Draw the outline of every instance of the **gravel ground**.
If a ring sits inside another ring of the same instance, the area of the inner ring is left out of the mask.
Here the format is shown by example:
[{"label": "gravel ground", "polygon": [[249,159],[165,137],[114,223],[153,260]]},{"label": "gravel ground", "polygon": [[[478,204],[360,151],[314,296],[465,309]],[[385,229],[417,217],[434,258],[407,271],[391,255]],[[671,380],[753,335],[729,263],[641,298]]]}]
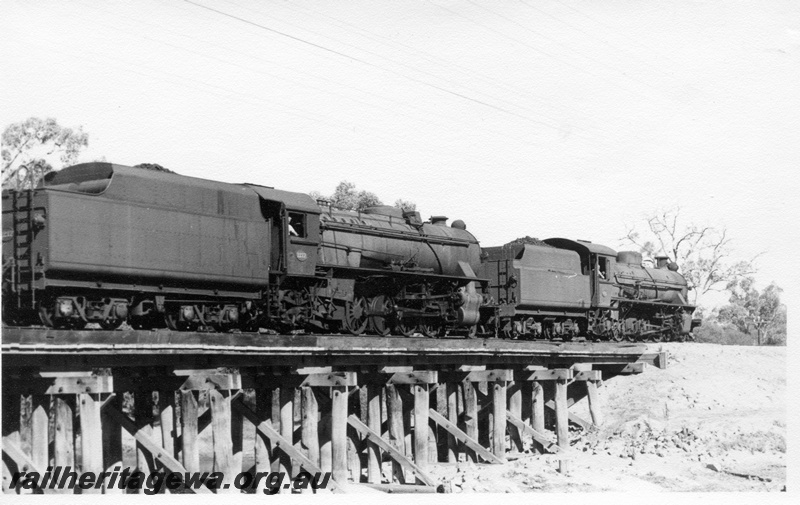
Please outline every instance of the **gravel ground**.
[{"label": "gravel ground", "polygon": [[[612,378],[600,389],[603,403],[604,423],[600,429],[590,432],[572,431],[571,473],[563,476],[557,472],[558,462],[556,456],[539,456],[524,452],[510,457],[515,459],[504,465],[446,464],[433,465],[431,472],[451,493],[474,492],[591,492],[611,491],[634,492],[670,491],[782,491],[786,484],[786,347],[747,347],[692,343],[651,344],[652,350],[663,349],[670,352],[669,367],[664,370],[648,367],[642,375]],[[589,415],[584,400],[574,407],[576,413],[587,419]]]}]

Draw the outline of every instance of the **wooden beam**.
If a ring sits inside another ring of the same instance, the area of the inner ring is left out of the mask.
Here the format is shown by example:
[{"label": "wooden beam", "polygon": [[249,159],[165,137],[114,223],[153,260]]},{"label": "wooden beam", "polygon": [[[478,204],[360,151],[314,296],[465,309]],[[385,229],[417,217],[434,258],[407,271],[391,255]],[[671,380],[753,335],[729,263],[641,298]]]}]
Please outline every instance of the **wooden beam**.
[{"label": "wooden beam", "polygon": [[573,381],[595,381],[602,380],[602,372],[599,370],[590,370],[586,371],[581,371],[573,372]]},{"label": "wooden beam", "polygon": [[348,417],[348,423],[360,433],[389,454],[392,459],[401,465],[413,471],[417,479],[424,484],[430,486],[434,486],[437,482],[426,474],[421,466],[413,462],[380,436],[380,435],[372,430],[353,414]]},{"label": "wooden beam", "polygon": [[50,398],[43,395],[33,395],[32,411],[31,416],[31,459],[37,468],[46,468],[48,465],[49,431],[49,420],[48,415]]},{"label": "wooden beam", "polygon": [[[79,418],[81,430],[81,472],[91,472],[98,477],[103,471],[103,442],[100,403],[99,396],[87,393],[79,394]],[[101,488],[94,487],[82,490],[83,493],[92,494],[101,492]]]},{"label": "wooden beam", "polygon": [[[370,430],[377,433],[381,433],[381,386],[374,384],[369,384],[366,386],[367,396],[367,417]],[[378,446],[372,440],[368,440],[368,482],[378,485],[381,481],[381,454]]]},{"label": "wooden beam", "polygon": [[357,386],[357,374],[354,372],[337,372],[310,374],[306,375],[298,387],[324,387]]},{"label": "wooden beam", "polygon": [[181,457],[184,467],[191,472],[200,472],[199,453],[197,442],[198,432],[198,418],[197,413],[198,409],[197,400],[193,391],[190,390],[180,391],[181,399],[181,424],[182,430],[181,441]]},{"label": "wooden beam", "polygon": [[[55,430],[54,441],[54,460],[55,466],[68,467],[75,468],[74,449],[73,414],[74,397],[57,395],[54,397],[55,419],[54,426]],[[58,489],[56,493],[71,493],[73,490]]]},{"label": "wooden beam", "polygon": [[521,431],[529,435],[548,452],[555,453],[561,451],[560,447],[557,445],[552,443],[543,433],[543,431],[536,430],[525,423],[518,417],[510,411],[507,414],[509,423],[510,422]]},{"label": "wooden beam", "polygon": [[603,372],[603,379],[606,380],[617,375],[629,375],[640,374],[644,372],[645,363],[641,362],[634,363],[630,363],[623,365],[602,365],[597,367]]},{"label": "wooden beam", "polygon": [[[458,383],[448,382],[445,387],[446,391],[447,411],[448,420],[452,425],[456,426],[458,422],[458,393],[459,387]],[[453,463],[458,462],[458,452],[459,454],[458,440],[453,434],[449,432],[447,438],[448,462]]]},{"label": "wooden beam", "polygon": [[[279,409],[280,415],[280,422],[279,427],[281,436],[291,444],[292,448],[294,445],[293,434],[294,436],[293,415],[294,388],[284,385],[280,388],[279,399],[280,405]],[[293,467],[290,454],[286,451],[286,447],[282,445],[277,448],[279,464],[279,472],[284,472],[290,479],[293,475]],[[281,489],[279,493],[285,491]]]},{"label": "wooden beam", "polygon": [[516,371],[513,381],[534,381],[557,380],[570,380],[573,376],[573,371],[570,369],[565,369],[562,368],[558,369],[532,370],[526,370]]},{"label": "wooden beam", "polygon": [[588,394],[589,408],[592,422],[595,426],[599,426],[603,424],[602,410],[600,402],[599,393],[597,387],[597,381],[587,381],[586,384]]},{"label": "wooden beam", "polygon": [[311,462],[317,466],[320,466],[320,447],[318,431],[318,427],[320,420],[318,405],[315,393],[311,387],[302,387],[302,430],[301,434],[302,444],[308,452],[308,457]]},{"label": "wooden beam", "polygon": [[[105,409],[106,414],[114,419],[117,423],[134,436],[139,444],[149,451],[152,456],[161,463],[164,467],[173,472],[177,472],[183,475],[187,470],[178,461],[168,454],[146,434],[144,430],[136,426],[136,424],[115,407],[110,406]],[[210,493],[211,491],[205,487],[201,486],[195,489],[193,488],[185,488],[197,493]]]},{"label": "wooden beam", "polygon": [[[2,450],[17,466],[17,471],[22,472],[35,472],[42,476],[44,475],[44,469],[35,465],[31,459],[19,448],[12,438],[8,436],[3,436]],[[38,488],[45,494],[56,493],[59,491],[55,489]]]},{"label": "wooden beam", "polygon": [[514,371],[507,369],[493,369],[485,370],[457,371],[443,371],[439,372],[439,383],[445,383],[466,381],[473,382],[486,382],[509,381],[513,380]]},{"label": "wooden beam", "polygon": [[[528,384],[527,380],[526,382],[510,382],[507,387],[508,399],[508,411],[512,413],[518,418],[522,418],[522,398],[523,394],[522,389],[522,384]],[[517,426],[512,423],[509,427],[509,436],[511,444],[511,452],[521,452],[523,448],[522,434],[519,430]]]},{"label": "wooden beam", "polygon": [[186,378],[178,389],[185,390],[238,390],[242,388],[242,380],[240,374],[223,374],[215,371],[207,372],[197,373]]},{"label": "wooden beam", "polygon": [[212,422],[212,434],[214,461],[214,471],[222,473],[224,478],[218,492],[231,492],[236,489],[231,485],[236,474],[241,470],[234,467],[233,456],[233,446],[231,434],[231,415],[230,392],[212,389],[208,391]]},{"label": "wooden beam", "polygon": [[[403,400],[398,389],[400,386],[389,384],[386,387],[387,419],[390,443],[398,453],[405,456],[405,436],[406,428],[404,425]],[[406,483],[403,467],[394,458],[392,464],[392,474],[395,480],[401,484]]]},{"label": "wooden beam", "polygon": [[[530,382],[532,386],[531,393],[531,429],[539,433],[544,433],[545,429],[545,416],[544,412],[545,408],[544,389],[542,385],[539,381]],[[534,438],[534,451],[540,454],[544,452],[544,445]]]},{"label": "wooden beam", "polygon": [[492,432],[492,448],[494,455],[503,459],[506,449],[505,439],[507,430],[507,386],[505,381],[499,381],[489,385],[492,387],[492,417],[493,421]]},{"label": "wooden beam", "polygon": [[[243,416],[256,426],[257,431],[261,433],[273,442],[274,445],[279,446],[294,459],[298,461],[305,470],[311,473],[321,473],[322,469],[314,463],[300,451],[295,448],[289,441],[283,437],[268,423],[264,421],[259,422],[259,420],[255,413],[251,410],[239,399],[234,399],[231,403],[233,409],[238,410]],[[342,488],[339,481],[332,477],[330,483],[333,484],[332,490],[341,492]]]},{"label": "wooden beam", "polygon": [[[556,381],[555,386],[555,401],[556,423],[556,430],[558,445],[563,451],[569,448],[568,414],[567,397],[567,380],[561,379]],[[559,462],[559,473],[569,473],[569,461],[562,459]]]},{"label": "wooden beam", "polygon": [[[479,436],[478,425],[478,400],[476,384],[468,381],[463,381],[464,395],[464,422],[466,435],[472,439],[477,441]],[[473,450],[468,449],[467,456],[471,460],[476,461],[476,456]]]},{"label": "wooden beam", "polygon": [[392,376],[386,382],[390,384],[425,384],[425,385],[437,383],[438,379],[438,375],[436,371],[431,371],[427,370],[425,371],[400,372],[392,374]]},{"label": "wooden beam", "polygon": [[428,441],[429,431],[429,385],[427,384],[416,384],[412,386],[414,393],[414,461],[422,468],[427,467],[428,461],[429,439]]},{"label": "wooden beam", "polygon": [[347,458],[347,431],[348,399],[347,388],[343,387],[334,387],[332,391],[331,430],[331,441],[332,475],[333,479],[342,482],[346,482],[348,473]]},{"label": "wooden beam", "polygon": [[162,441],[162,445],[168,453],[177,458],[178,454],[176,448],[175,432],[176,410],[174,407],[175,401],[175,391],[168,391],[162,390],[158,392],[159,400],[159,416]]},{"label": "wooden beam", "polygon": [[46,377],[30,376],[22,376],[14,378],[4,378],[4,388],[22,392],[29,392],[36,395],[77,394],[90,393],[109,393],[114,391],[114,381],[112,376],[97,376],[89,374],[85,375],[70,375]]},{"label": "wooden beam", "polygon": [[486,461],[496,464],[502,464],[506,461],[479,444],[477,440],[471,437],[461,430],[453,423],[439,414],[435,409],[429,409],[430,418],[437,424],[446,430],[458,440],[465,444],[469,448]]}]

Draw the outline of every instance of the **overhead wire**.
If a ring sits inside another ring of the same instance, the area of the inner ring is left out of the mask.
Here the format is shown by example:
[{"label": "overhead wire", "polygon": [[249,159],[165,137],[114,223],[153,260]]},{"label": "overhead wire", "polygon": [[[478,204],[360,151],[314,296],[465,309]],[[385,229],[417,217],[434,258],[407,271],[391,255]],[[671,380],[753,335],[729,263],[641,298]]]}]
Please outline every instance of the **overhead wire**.
[{"label": "overhead wire", "polygon": [[[284,68],[289,70],[320,79],[367,94],[381,100],[388,101],[423,113],[423,115],[411,115],[395,108],[389,108],[364,101],[337,91],[333,88],[323,88],[304,81],[280,75],[257,68],[241,65],[223,58],[219,58],[204,52],[200,52],[159,39],[154,38],[135,32],[134,36],[157,43],[198,56],[216,61],[251,72],[269,76],[277,79],[286,81],[324,93],[331,94],[350,101],[375,109],[420,121],[428,125],[443,126],[451,127],[453,122],[460,122],[469,126],[473,125],[444,115],[435,111],[431,111],[407,102],[404,102],[347,84],[342,83],[319,75],[295,69],[271,60],[261,58],[239,51],[232,51],[238,55]],[[200,39],[166,29],[159,25],[135,19],[127,18],[129,20],[183,37],[189,38],[196,41],[205,42]],[[91,9],[113,15],[113,13],[92,5],[85,5]],[[487,129],[487,131],[508,137],[508,133]],[[209,45],[226,50],[231,50],[223,46],[209,43]],[[438,121],[431,121],[431,115],[443,119]],[[515,137],[521,141],[522,137]]]},{"label": "overhead wire", "polygon": [[224,11],[189,0],[183,0],[185,2],[221,15],[296,41],[303,44],[337,55],[392,74],[452,96],[519,118],[532,123],[551,128],[560,129],[549,124],[515,112],[506,108],[500,107],[457,91],[443,87],[379,65],[350,54],[344,53],[290,34]]},{"label": "overhead wire", "polygon": [[[649,99],[651,98],[637,90],[624,86],[593,71],[574,64],[559,57],[551,52],[530,44],[523,40],[493,28],[472,18],[462,13],[441,5],[431,0],[426,0],[430,3],[454,15],[467,20],[489,31],[515,42],[532,50],[562,63],[582,73],[592,76],[640,98]],[[469,3],[481,9],[491,13],[524,29],[530,32],[542,36],[534,30],[528,28],[514,20],[504,15],[495,12],[470,0],[465,0]],[[546,36],[543,37],[560,44],[560,42]]]},{"label": "overhead wire", "polygon": [[[519,96],[529,98],[551,110],[565,110],[590,119],[595,119],[582,110],[565,104],[558,103],[553,100],[531,93],[530,89],[522,89],[511,85],[498,79],[480,73],[474,68],[470,68],[452,61],[437,56],[405,43],[375,33],[343,20],[318,11],[294,5],[288,0],[280,6],[288,9],[314,17],[327,19],[341,26],[346,26],[362,34],[361,36],[388,47],[393,46],[399,46],[421,56],[426,61],[454,69],[460,74],[473,79],[477,79],[494,87],[503,89]],[[527,107],[492,95],[486,94],[496,99],[553,121],[563,121],[563,117],[557,118]],[[585,127],[579,129],[585,131]]]},{"label": "overhead wire", "polygon": [[[82,50],[81,54],[65,51],[57,47],[50,48],[34,41],[26,40],[25,46],[37,47],[44,51],[49,51],[77,59],[84,64],[88,62],[94,63],[104,69],[110,66],[122,71],[153,79],[160,83],[166,80],[174,84],[242,103],[250,105],[268,105],[279,108],[282,113],[346,131],[351,134],[356,133],[345,125],[332,122],[320,118],[318,113],[310,113],[303,109],[286,105],[255,95],[234,91],[227,88],[159,69],[145,66],[139,64],[135,65],[125,66],[118,64],[121,60],[117,57],[113,58],[90,50]],[[416,142],[424,146],[431,147],[439,151],[431,154],[435,156],[439,156],[465,162],[471,165],[485,166],[486,162],[475,157],[462,156],[458,153],[441,149],[443,146]],[[359,134],[372,137],[395,144],[400,140],[396,137],[389,137],[365,130],[360,130]],[[191,83],[198,84],[202,87],[173,80],[165,79],[165,74]],[[94,62],[87,60],[86,55],[102,58],[108,62]],[[11,37],[10,40],[21,43],[25,39],[23,34],[19,32],[19,36]],[[353,140],[365,146],[370,145],[359,140],[357,135]],[[154,72],[142,72],[142,68]]]}]

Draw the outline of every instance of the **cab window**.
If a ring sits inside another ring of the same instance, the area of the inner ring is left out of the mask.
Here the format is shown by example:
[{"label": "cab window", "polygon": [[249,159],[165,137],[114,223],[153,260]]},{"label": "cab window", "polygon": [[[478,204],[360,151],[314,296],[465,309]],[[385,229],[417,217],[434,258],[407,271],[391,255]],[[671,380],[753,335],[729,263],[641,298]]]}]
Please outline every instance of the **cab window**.
[{"label": "cab window", "polygon": [[601,279],[608,280],[608,258],[602,257],[598,257],[598,274]]},{"label": "cab window", "polygon": [[289,212],[288,215],[289,223],[289,227],[288,231],[290,236],[304,238],[307,236],[306,227],[306,215],[302,213],[293,212]]}]

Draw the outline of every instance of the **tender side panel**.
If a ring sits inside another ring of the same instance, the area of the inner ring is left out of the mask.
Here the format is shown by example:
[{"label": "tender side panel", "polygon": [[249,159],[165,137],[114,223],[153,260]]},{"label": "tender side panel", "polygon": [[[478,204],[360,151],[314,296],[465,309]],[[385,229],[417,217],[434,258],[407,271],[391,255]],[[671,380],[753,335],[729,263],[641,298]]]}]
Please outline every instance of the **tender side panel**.
[{"label": "tender side panel", "polygon": [[519,308],[525,310],[526,306],[576,308],[589,308],[591,299],[590,294],[590,280],[588,275],[582,275],[579,255],[575,252],[549,247],[543,247],[532,245],[525,245],[524,251],[520,257],[513,262],[519,277]]},{"label": "tender side panel", "polygon": [[176,280],[187,279],[195,281],[257,285],[265,285],[269,270],[269,229],[265,222],[243,220],[221,215],[205,215],[186,213],[172,209],[138,205],[127,202],[113,201],[100,196],[89,196],[56,191],[51,192],[47,229],[50,241],[47,262],[50,269],[65,272],[79,272],[99,275],[124,275],[155,279],[159,278]]}]

